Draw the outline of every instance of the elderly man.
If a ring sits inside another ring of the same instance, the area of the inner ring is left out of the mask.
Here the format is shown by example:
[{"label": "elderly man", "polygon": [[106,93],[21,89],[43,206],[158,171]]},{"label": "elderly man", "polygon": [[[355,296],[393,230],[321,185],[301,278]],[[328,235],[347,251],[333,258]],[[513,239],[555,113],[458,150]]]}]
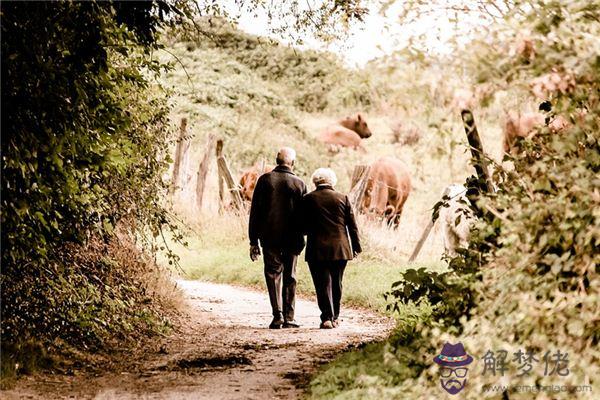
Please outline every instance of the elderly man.
[{"label": "elderly man", "polygon": [[321,329],[330,329],[338,326],[339,321],[343,274],[348,261],[362,251],[356,222],[348,196],[334,190],[337,179],[335,174],[330,168],[319,168],[313,173],[312,180],[316,187],[314,191],[304,196],[302,207],[302,214],[303,228],[307,236],[306,258],[314,283],[317,296],[317,302],[321,312]]},{"label": "elderly man", "polygon": [[274,329],[299,327],[294,318],[295,297],[296,285],[295,273],[297,258],[304,246],[304,239],[298,221],[298,210],[303,196],[306,192],[306,185],[292,171],[294,165],[296,154],[292,148],[284,147],[278,153],[276,158],[277,166],[270,172],[263,174],[257,181],[252,199],[249,224],[250,256],[253,262],[260,256],[259,240],[263,251],[266,284],[269,292],[269,296],[273,314],[273,319],[268,328]]}]

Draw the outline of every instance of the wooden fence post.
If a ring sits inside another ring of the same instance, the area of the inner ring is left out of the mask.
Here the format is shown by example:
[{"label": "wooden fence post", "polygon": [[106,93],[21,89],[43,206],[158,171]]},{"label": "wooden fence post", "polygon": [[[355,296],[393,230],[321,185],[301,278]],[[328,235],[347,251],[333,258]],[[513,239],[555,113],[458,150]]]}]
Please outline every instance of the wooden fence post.
[{"label": "wooden fence post", "polygon": [[176,146],[175,153],[173,169],[172,183],[170,189],[172,194],[175,191],[179,183],[179,179],[181,166],[183,160],[191,144],[190,140],[186,137],[187,123],[187,118],[183,117],[181,120],[179,135]]},{"label": "wooden fence post", "polygon": [[[434,225],[435,221],[432,219],[430,219],[422,234],[413,251],[408,261],[411,262],[415,260]],[[449,188],[447,187],[444,191],[442,195],[442,199],[449,194]]]},{"label": "wooden fence post", "polygon": [[240,193],[239,188],[233,177],[225,159],[222,155],[217,160],[219,170],[219,174],[225,182],[227,184],[229,192],[230,192],[234,207],[239,210],[241,210],[244,208],[242,199]]},{"label": "wooden fence post", "polygon": [[488,169],[488,164],[477,129],[472,112],[464,108],[461,112],[461,116],[471,151],[473,165],[479,178],[479,181],[485,183],[485,188],[489,194],[494,191]]},{"label": "wooden fence post", "polygon": [[[217,171],[218,177],[219,199],[219,209],[221,212],[223,208],[224,196],[224,187],[223,178],[218,168]],[[218,164],[218,159],[223,156],[222,155],[223,145],[223,140],[219,139],[216,143],[216,150],[217,166]]]},{"label": "wooden fence post", "polygon": [[206,149],[203,156],[198,168],[196,184],[196,199],[197,209],[199,213],[202,208],[205,185],[211,158],[213,145],[214,145],[215,137],[213,134],[209,134],[207,141]]},{"label": "wooden fence post", "polygon": [[354,208],[355,212],[359,212],[369,176],[371,166],[367,165],[356,165],[353,171],[351,182],[351,189],[348,195],[353,208]]}]

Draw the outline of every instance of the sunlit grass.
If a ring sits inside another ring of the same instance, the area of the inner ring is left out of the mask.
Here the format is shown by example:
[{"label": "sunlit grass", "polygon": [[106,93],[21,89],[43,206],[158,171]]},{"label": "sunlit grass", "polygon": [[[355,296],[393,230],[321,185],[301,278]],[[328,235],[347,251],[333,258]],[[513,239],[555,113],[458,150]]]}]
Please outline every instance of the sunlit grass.
[{"label": "sunlit grass", "polygon": [[[172,243],[170,247],[180,258],[179,263],[185,279],[197,279],[215,282],[241,285],[265,290],[262,258],[256,262],[251,261],[248,254],[248,241],[246,233],[246,217],[229,214],[223,215],[205,216],[200,228],[196,229],[197,233],[189,233],[187,247]],[[365,250],[359,257],[348,264],[344,278],[344,303],[352,306],[365,307],[380,311],[385,311],[385,301],[383,294],[390,289],[392,283],[399,280],[401,275],[407,268],[426,267],[430,269],[439,269],[444,267],[441,261],[428,261],[410,265],[406,261],[406,257],[394,257],[394,249],[384,249],[381,244],[374,245],[369,237],[371,233],[375,236],[383,236],[381,231],[370,232],[370,225],[366,225],[364,234]],[[302,295],[314,296],[314,288],[308,267],[302,254],[299,258],[297,269],[298,292]],[[387,230],[388,235],[397,235],[399,233]]]}]

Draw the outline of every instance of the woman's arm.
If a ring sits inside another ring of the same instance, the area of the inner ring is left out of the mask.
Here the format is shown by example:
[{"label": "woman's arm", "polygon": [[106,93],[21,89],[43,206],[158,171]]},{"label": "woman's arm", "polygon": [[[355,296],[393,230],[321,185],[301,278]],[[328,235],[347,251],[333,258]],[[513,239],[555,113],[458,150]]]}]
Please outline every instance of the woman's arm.
[{"label": "woman's arm", "polygon": [[348,232],[351,240],[352,248],[355,254],[361,253],[362,251],[358,230],[358,229],[353,211],[352,206],[349,200],[348,196],[345,196],[345,223],[348,229]]}]

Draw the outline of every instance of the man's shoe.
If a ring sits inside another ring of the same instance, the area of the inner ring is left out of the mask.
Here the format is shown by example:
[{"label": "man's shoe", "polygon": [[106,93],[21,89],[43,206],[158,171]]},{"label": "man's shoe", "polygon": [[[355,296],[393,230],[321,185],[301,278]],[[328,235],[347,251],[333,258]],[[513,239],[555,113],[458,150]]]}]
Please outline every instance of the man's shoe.
[{"label": "man's shoe", "polygon": [[272,321],[269,326],[269,329],[281,329],[281,328],[284,323],[283,319],[280,317],[274,317]]},{"label": "man's shoe", "polygon": [[340,323],[339,319],[334,319],[332,322],[333,327],[336,328],[338,327]]},{"label": "man's shoe", "polygon": [[284,328],[298,328],[301,326],[294,320],[288,320],[284,322],[283,327]]},{"label": "man's shoe", "polygon": [[332,321],[328,320],[324,321],[320,324],[320,329],[333,329],[334,327]]}]

